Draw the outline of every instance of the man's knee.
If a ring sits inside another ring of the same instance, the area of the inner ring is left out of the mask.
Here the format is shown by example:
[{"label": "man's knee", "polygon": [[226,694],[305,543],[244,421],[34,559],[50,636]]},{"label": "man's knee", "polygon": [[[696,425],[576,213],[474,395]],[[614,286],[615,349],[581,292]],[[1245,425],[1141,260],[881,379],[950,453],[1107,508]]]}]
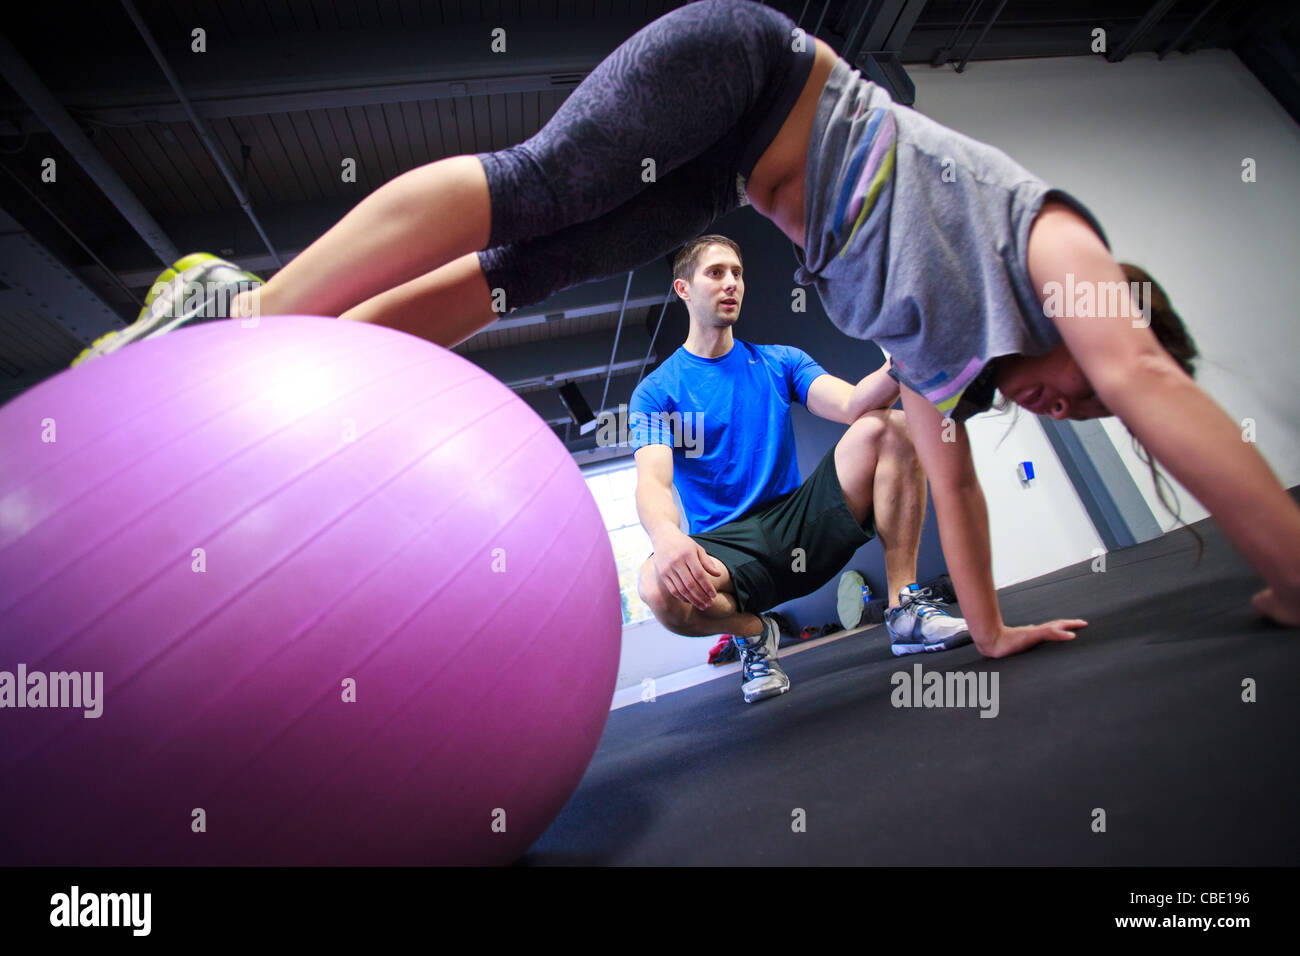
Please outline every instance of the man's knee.
[{"label": "man's knee", "polygon": [[[890,410],[878,410],[867,413],[855,420],[841,438],[837,464],[856,474],[873,472],[882,455],[897,441],[896,433],[897,427],[893,423]],[[851,476],[842,474],[846,478]]]},{"label": "man's knee", "polygon": [[885,425],[881,439],[881,454],[905,463],[918,463],[915,448],[911,439],[905,415],[901,410],[891,409],[886,411]]},{"label": "man's knee", "polygon": [[664,586],[654,566],[653,559],[648,559],[642,565],[638,583],[638,590],[643,601],[661,624],[670,630],[685,626],[690,615],[691,609],[690,605],[674,597]]},{"label": "man's knee", "polygon": [[837,445],[835,451],[835,462],[838,478],[852,512],[861,520],[871,502],[874,477],[889,426],[886,413],[877,411],[863,415],[852,423]]},{"label": "man's knee", "polygon": [[902,410],[885,409],[873,411],[862,416],[853,423],[841,440],[842,447],[837,457],[837,466],[840,470],[842,481],[848,483],[862,480],[865,476],[874,474],[882,462],[894,468],[919,468],[919,462],[908,431],[906,419]]},{"label": "man's knee", "polygon": [[873,453],[878,452],[889,430],[889,422],[886,411],[872,411],[860,417],[850,425],[842,439],[857,451],[863,451]]}]

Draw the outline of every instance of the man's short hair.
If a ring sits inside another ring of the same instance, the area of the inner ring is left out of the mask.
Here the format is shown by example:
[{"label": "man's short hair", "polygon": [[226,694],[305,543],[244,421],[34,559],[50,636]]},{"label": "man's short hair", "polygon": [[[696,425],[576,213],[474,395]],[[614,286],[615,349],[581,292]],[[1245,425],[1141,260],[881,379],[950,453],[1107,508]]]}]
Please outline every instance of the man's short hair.
[{"label": "man's short hair", "polygon": [[721,235],[705,235],[692,240],[684,246],[674,259],[673,266],[673,278],[691,282],[701,257],[708,246],[718,244],[726,246],[733,250],[743,266],[743,260],[738,244],[731,239]]}]

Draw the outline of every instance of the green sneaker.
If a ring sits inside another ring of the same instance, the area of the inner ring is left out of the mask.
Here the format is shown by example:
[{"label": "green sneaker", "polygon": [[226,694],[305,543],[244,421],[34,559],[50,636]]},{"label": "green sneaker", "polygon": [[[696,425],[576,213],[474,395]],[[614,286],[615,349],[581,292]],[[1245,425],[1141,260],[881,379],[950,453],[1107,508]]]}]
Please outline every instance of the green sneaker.
[{"label": "green sneaker", "polygon": [[196,253],[185,256],[160,274],[153,284],[136,321],[124,329],[108,333],[97,339],[71,363],[72,367],[108,354],[137,341],[166,333],[186,324],[228,317],[229,302],[243,290],[263,284],[262,279],[230,262],[206,253]]}]

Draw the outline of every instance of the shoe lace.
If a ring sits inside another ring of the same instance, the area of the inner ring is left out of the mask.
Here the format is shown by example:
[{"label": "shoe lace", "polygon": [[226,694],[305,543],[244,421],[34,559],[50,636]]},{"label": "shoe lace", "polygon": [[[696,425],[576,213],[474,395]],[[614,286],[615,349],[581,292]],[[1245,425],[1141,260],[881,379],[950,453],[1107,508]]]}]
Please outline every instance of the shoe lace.
[{"label": "shoe lace", "polygon": [[771,672],[766,631],[755,639],[755,643],[751,644],[747,640],[742,643],[738,641],[741,650],[743,671],[747,679],[770,676]]},{"label": "shoe lace", "polygon": [[911,608],[919,620],[935,614],[944,614],[943,609],[935,602],[932,589],[927,587],[910,593],[908,598],[900,607],[905,608]]}]

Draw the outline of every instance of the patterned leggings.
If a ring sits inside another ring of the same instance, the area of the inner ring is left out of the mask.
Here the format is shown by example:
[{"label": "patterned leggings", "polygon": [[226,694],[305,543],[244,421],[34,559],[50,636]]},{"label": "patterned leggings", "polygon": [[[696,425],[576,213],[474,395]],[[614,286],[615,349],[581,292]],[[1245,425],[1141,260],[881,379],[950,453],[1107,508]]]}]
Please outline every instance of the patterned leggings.
[{"label": "patterned leggings", "polygon": [[[521,144],[496,152],[476,154],[487,174],[492,218],[489,248],[477,253],[489,289],[503,289],[508,310],[533,304],[564,288],[628,271],[675,250],[744,201],[743,183],[784,122],[812,68],[813,38],[795,39],[795,23],[783,14],[751,0],[699,0],[669,12],[633,35],[593,70],[538,133]],[[645,159],[654,160],[654,181],[647,182]]]}]

